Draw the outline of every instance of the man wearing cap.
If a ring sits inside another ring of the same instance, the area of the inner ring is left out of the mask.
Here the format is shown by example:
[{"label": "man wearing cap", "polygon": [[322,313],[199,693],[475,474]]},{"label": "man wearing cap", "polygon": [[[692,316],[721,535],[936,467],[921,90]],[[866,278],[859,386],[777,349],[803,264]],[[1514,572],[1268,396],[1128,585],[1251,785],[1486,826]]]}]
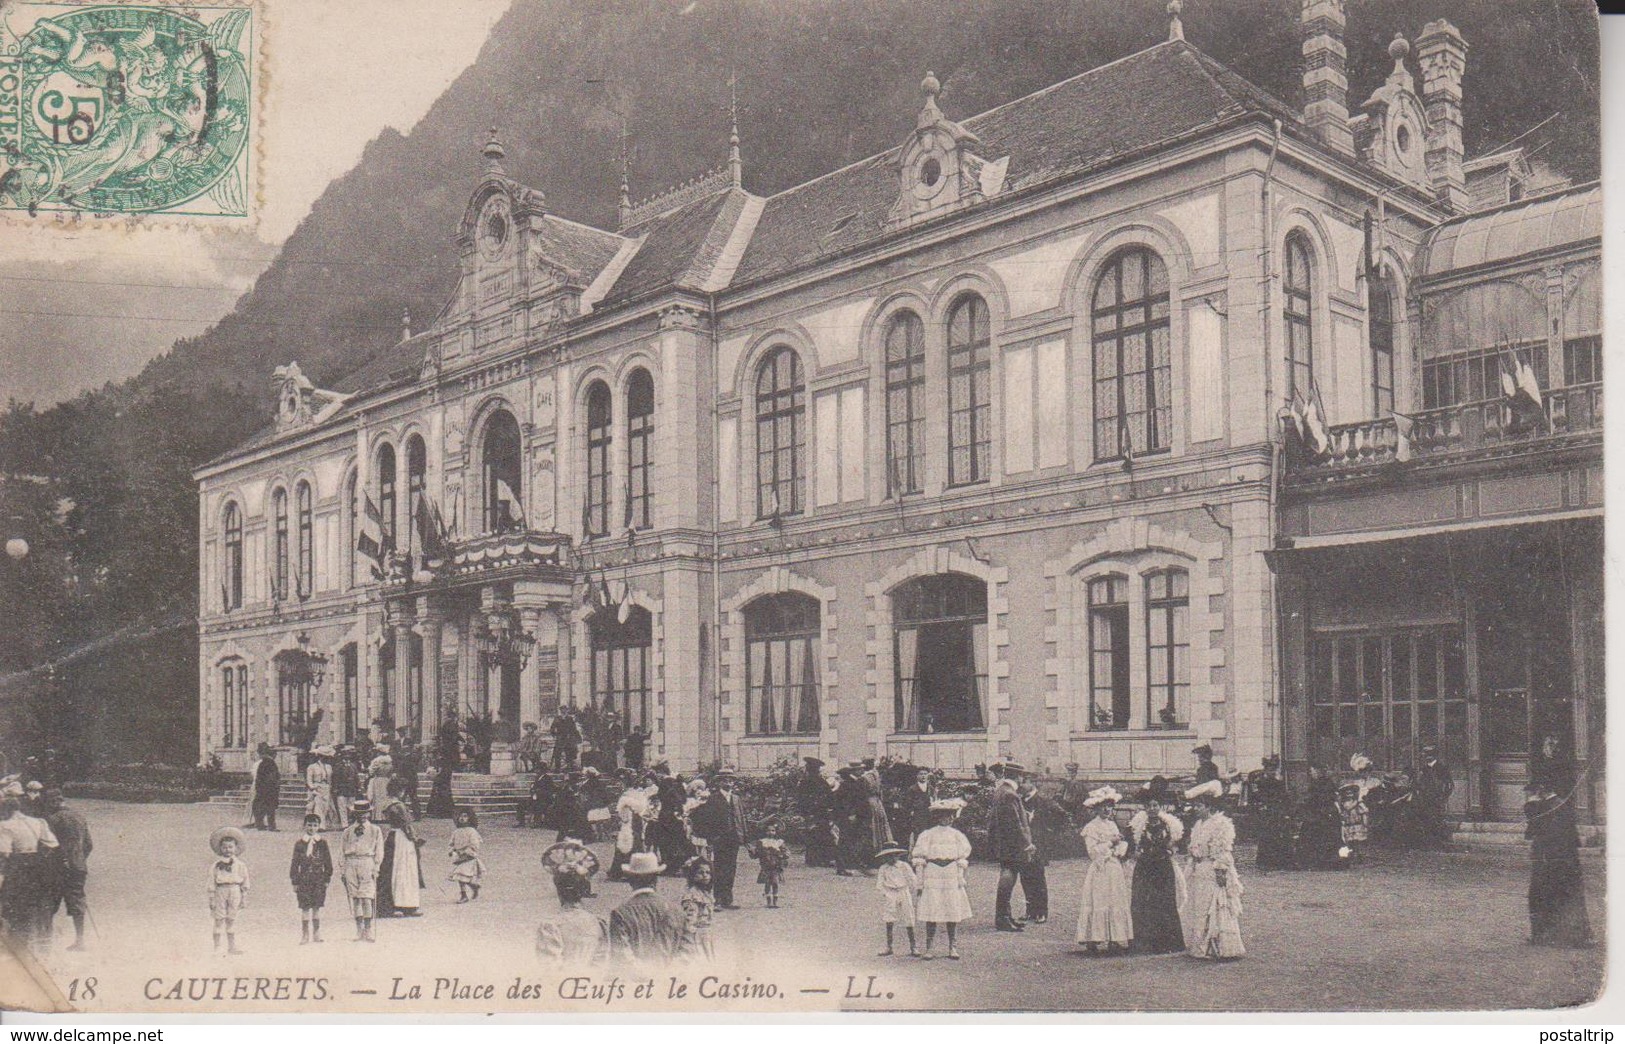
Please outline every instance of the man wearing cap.
[{"label": "man wearing cap", "polygon": [[1221,778],[1221,774],[1214,760],[1214,753],[1212,747],[1206,743],[1193,748],[1192,752],[1198,759],[1195,781],[1198,786]]},{"label": "man wearing cap", "polygon": [[998,931],[1019,932],[1024,927],[1015,921],[1011,912],[1013,890],[1024,866],[1032,859],[1036,851],[1032,840],[1029,815],[1018,792],[1019,781],[1024,772],[1024,767],[1013,761],[996,767],[996,775],[987,841],[989,858],[1000,863],[1000,873],[997,885],[995,911],[995,927]]},{"label": "man wearing cap", "polygon": [[736,776],[730,768],[725,767],[714,776],[710,797],[690,815],[694,835],[707,841],[713,864],[713,889],[718,909],[731,910],[739,908],[734,902],[734,889],[739,851],[745,839],[745,823],[739,800],[735,793]]},{"label": "man wearing cap", "polygon": [[1024,896],[1026,922],[1042,924],[1048,921],[1049,897],[1047,882],[1047,863],[1063,852],[1064,838],[1075,836],[1077,829],[1069,813],[1052,797],[1042,792],[1030,775],[1020,781],[1018,793],[1027,812],[1035,851],[1033,857],[1021,866],[1019,884]]},{"label": "man wearing cap", "polygon": [[81,812],[66,805],[62,790],[52,787],[44,792],[42,802],[50,832],[56,836],[58,843],[55,853],[54,894],[47,906],[44,918],[47,932],[58,904],[63,904],[75,928],[75,942],[67,948],[73,951],[85,950],[84,933],[86,913],[86,884],[88,873],[87,857],[91,854],[93,846],[87,822]]},{"label": "man wearing cap", "polygon": [[422,762],[420,748],[414,743],[408,725],[397,728],[397,739],[391,750],[393,777],[402,783],[402,799],[411,809],[414,818],[422,818],[418,795],[419,778]]},{"label": "man wearing cap", "polygon": [[1448,841],[1451,831],[1446,818],[1447,804],[1455,786],[1448,768],[1439,758],[1437,748],[1431,744],[1421,747],[1421,765],[1416,772],[1414,804],[1422,843],[1427,846],[1442,846]]},{"label": "man wearing cap", "polygon": [[262,741],[257,747],[258,761],[255,768],[251,799],[252,828],[276,832],[276,815],[280,799],[281,776],[270,745]]},{"label": "man wearing cap", "polygon": [[555,772],[566,772],[575,768],[577,755],[582,738],[581,730],[571,707],[562,707],[552,722],[549,730],[554,739],[553,761],[552,766]]},{"label": "man wearing cap", "polygon": [[611,957],[620,962],[655,966],[668,965],[678,956],[685,930],[685,917],[676,905],[658,895],[656,888],[658,876],[665,868],[654,852],[636,852],[626,864],[626,880],[631,889],[631,896],[611,913],[609,924]]}]

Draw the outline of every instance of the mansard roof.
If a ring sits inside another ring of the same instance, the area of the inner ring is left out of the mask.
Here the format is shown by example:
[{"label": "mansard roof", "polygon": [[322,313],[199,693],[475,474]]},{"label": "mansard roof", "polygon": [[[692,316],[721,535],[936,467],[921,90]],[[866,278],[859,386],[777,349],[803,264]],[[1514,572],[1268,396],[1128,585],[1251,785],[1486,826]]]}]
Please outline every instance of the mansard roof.
[{"label": "mansard roof", "polygon": [[[1297,112],[1181,40],[1165,42],[962,121],[965,129],[980,139],[983,155],[1010,158],[1001,196],[1062,180],[1147,151],[1239,117],[1254,114],[1298,125]],[[770,197],[734,280],[736,286],[768,279],[820,259],[862,247],[888,234],[887,213],[896,199],[898,147]]]},{"label": "mansard roof", "polygon": [[751,197],[741,189],[728,187],[621,230],[621,236],[641,240],[636,251],[597,307],[612,307],[670,289],[710,290],[710,278]]}]

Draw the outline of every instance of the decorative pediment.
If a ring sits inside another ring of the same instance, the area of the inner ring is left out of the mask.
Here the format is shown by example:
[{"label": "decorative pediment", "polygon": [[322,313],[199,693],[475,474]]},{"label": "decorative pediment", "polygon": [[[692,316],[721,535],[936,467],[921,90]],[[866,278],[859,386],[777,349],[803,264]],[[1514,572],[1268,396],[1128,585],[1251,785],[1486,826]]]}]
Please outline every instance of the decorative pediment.
[{"label": "decorative pediment", "polygon": [[338,409],[346,397],[337,393],[320,390],[304,375],[295,361],[286,365],[276,367],[272,374],[277,396],[276,427],[278,432],[289,431],[319,423]]},{"label": "decorative pediment", "polygon": [[902,148],[896,165],[900,182],[898,197],[887,217],[890,224],[906,224],[951,208],[974,204],[1001,191],[1009,157],[994,161],[985,160],[971,150],[982,143],[973,133],[944,115],[936,102],[942,85],[929,71],[920,87],[926,98],[916,121],[916,129]]},{"label": "decorative pediment", "polygon": [[1395,177],[1426,190],[1429,185],[1425,159],[1429,123],[1422,101],[1416,92],[1414,79],[1405,65],[1411,46],[1402,36],[1396,36],[1387,49],[1395,64],[1388,78],[1362,106],[1362,114],[1351,122],[1359,154],[1365,161]]}]

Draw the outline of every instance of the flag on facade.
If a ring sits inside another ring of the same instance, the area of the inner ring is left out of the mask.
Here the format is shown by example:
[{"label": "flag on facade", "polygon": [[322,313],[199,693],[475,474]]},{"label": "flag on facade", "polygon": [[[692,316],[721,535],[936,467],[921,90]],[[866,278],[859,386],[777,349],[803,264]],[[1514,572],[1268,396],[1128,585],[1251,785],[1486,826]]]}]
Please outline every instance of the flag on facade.
[{"label": "flag on facade", "polygon": [[1413,454],[1412,433],[1414,426],[1414,420],[1410,417],[1395,412],[1393,416],[1396,432],[1396,459],[1400,462],[1406,462],[1410,460]]},{"label": "flag on facade", "polygon": [[433,505],[427,496],[419,496],[414,519],[420,548],[425,559],[439,559],[444,557],[446,542],[444,523],[437,506]]},{"label": "flag on facade", "polygon": [[597,583],[589,573],[585,578],[583,601],[583,605],[590,613],[595,612],[603,608]]},{"label": "flag on facade", "polygon": [[463,495],[461,487],[453,487],[449,504],[449,517],[443,519],[443,527],[448,541],[456,540],[459,535],[459,522],[463,513]]},{"label": "flag on facade", "polygon": [[228,584],[222,580],[221,586],[222,604],[222,609],[227,610],[233,608],[230,596],[230,590]]},{"label": "flag on facade", "polygon": [[617,608],[617,621],[623,625],[628,621],[633,605],[628,584],[623,580],[620,585],[620,594],[616,602]]},{"label": "flag on facade", "polygon": [[504,479],[498,478],[494,482],[496,500],[503,510],[505,516],[503,528],[524,527],[525,517],[519,499],[512,488]]},{"label": "flag on facade", "polygon": [[364,507],[360,521],[360,531],[357,538],[356,550],[369,560],[374,578],[381,578],[383,574],[382,568],[385,550],[382,514],[368,493],[364,498]]},{"label": "flag on facade", "polygon": [[1508,348],[1500,353],[1500,373],[1502,393],[1517,422],[1528,425],[1548,426],[1543,393],[1532,367],[1526,358],[1515,350]]},{"label": "flag on facade", "polygon": [[777,490],[777,483],[769,485],[768,495],[766,500],[764,516],[771,519],[777,519],[781,513],[781,508]]},{"label": "flag on facade", "polygon": [[633,523],[634,512],[633,509],[633,497],[629,486],[625,494],[623,518],[623,528],[629,531],[634,528]]},{"label": "flag on facade", "polygon": [[1127,413],[1120,409],[1118,417],[1118,429],[1117,434],[1124,470],[1132,470],[1134,458],[1132,430],[1130,426]]},{"label": "flag on facade", "polygon": [[600,606],[606,608],[616,604],[611,594],[606,575],[601,572],[598,581],[598,600]]}]

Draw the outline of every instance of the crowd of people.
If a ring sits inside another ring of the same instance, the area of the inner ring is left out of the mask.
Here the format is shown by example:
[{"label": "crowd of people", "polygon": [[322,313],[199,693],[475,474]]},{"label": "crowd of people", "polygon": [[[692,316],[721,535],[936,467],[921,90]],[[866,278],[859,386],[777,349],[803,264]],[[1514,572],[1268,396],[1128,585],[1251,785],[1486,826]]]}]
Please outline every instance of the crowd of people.
[{"label": "crowd of people", "polygon": [[0,778],[0,925],[11,937],[36,950],[44,950],[52,943],[56,912],[64,909],[73,924],[74,940],[67,949],[84,950],[86,943],[88,860],[94,847],[86,818],[69,805],[57,783],[15,774]]}]

